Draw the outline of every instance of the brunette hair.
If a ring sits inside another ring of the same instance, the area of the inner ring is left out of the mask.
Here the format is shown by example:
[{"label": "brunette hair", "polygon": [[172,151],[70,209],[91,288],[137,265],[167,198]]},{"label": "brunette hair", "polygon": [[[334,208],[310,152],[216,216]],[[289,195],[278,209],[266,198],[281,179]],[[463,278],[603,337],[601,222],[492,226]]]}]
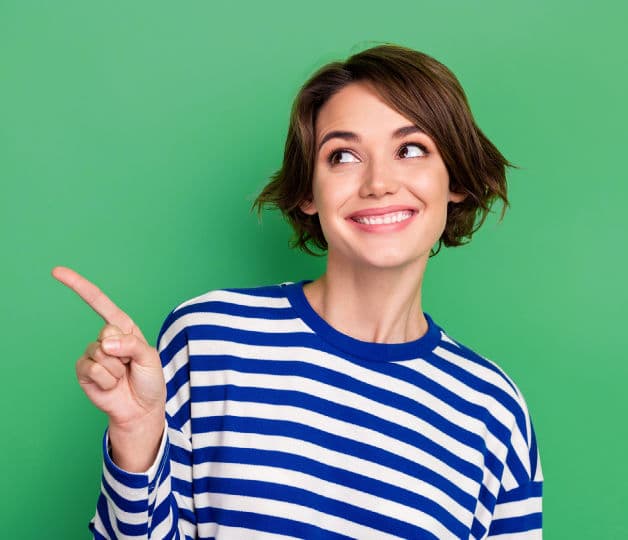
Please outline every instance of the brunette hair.
[{"label": "brunette hair", "polygon": [[317,254],[312,248],[326,252],[327,246],[317,215],[309,215],[300,210],[300,205],[311,198],[313,173],[316,158],[315,124],[318,112],[329,98],[348,84],[360,81],[369,83],[390,107],[406,117],[434,141],[448,171],[451,191],[467,194],[460,203],[449,202],[446,225],[437,246],[430,255],[436,255],[442,246],[457,246],[467,243],[484,222],[494,202],[499,198],[503,202],[500,221],[508,205],[505,167],[513,167],[475,124],[464,90],[455,76],[448,68],[430,56],[412,49],[385,43],[353,55],[343,62],[332,62],[322,67],[302,86],[293,103],[282,165],[252,204],[260,214],[266,205],[278,208],[295,230],[291,245],[312,254]]}]

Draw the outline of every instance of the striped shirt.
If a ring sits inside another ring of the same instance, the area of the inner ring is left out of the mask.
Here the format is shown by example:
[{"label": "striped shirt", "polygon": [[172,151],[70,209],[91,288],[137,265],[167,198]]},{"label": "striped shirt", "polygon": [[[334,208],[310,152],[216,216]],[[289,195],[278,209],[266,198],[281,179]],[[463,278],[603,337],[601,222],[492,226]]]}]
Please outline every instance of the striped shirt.
[{"label": "striped shirt", "polygon": [[425,313],[429,331],[417,341],[394,344],[371,343],[354,339],[330,327],[309,305],[300,282],[250,289],[216,290],[183,303],[166,318],[157,342],[167,383],[166,427],[157,459],[146,473],[130,473],[118,468],[109,457],[107,433],[104,438],[104,461],[101,492],[90,528],[95,538],[260,539],[530,539],[541,539],[542,472],[533,428],[524,398],[512,380],[495,364],[453,340]]}]

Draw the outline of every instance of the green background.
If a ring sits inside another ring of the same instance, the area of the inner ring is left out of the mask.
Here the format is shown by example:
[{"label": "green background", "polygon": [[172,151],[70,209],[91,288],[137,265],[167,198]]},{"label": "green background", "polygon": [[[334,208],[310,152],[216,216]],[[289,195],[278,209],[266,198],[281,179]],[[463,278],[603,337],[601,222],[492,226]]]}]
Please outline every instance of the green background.
[{"label": "green background", "polygon": [[99,488],[101,438],[106,420],[86,399],[75,381],[74,362],[98,332],[102,322],[80,300],[50,277],[49,270],[56,264],[69,265],[99,284],[154,340],[164,316],[181,301],[215,287],[246,286],[317,277],[325,262],[288,250],[289,229],[276,214],[268,213],[261,224],[249,211],[252,200],[280,162],[291,102],[302,81],[318,66],[380,42],[393,42],[428,52],[451,68],[462,82],[479,125],[509,159],[523,168],[509,174],[512,207],[501,225],[493,216],[467,247],[444,250],[428,265],[423,306],[452,336],[499,363],[511,375],[525,394],[538,435],[545,480],[545,536],[550,539],[628,539],[627,308],[625,203],[628,192],[625,160],[628,86],[625,30],[628,11],[620,2],[423,1],[397,2],[166,2],[139,0],[131,2],[0,2],[0,182],[2,378],[1,533],[2,538],[85,538]]}]

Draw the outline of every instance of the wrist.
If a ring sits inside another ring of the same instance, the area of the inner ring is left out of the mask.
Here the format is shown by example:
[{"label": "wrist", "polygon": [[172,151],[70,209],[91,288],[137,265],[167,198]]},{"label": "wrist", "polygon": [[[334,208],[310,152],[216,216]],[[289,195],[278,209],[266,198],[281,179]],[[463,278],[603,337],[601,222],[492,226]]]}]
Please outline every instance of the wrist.
[{"label": "wrist", "polygon": [[165,427],[165,412],[148,415],[137,422],[123,424],[109,423],[108,434],[110,446],[110,456],[113,462],[120,468],[128,472],[139,473],[147,471],[154,462],[158,454]]}]

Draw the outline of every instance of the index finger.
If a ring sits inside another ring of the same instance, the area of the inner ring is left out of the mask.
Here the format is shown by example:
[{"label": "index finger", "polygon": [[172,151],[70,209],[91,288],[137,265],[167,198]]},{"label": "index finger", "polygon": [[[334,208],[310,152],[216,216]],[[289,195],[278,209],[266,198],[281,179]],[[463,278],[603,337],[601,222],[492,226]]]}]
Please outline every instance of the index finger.
[{"label": "index finger", "polygon": [[144,339],[142,334],[129,316],[123,311],[111,300],[94,284],[76,272],[67,267],[57,266],[52,271],[52,276],[63,284],[70,288],[84,300],[96,313],[102,317],[105,322],[119,327],[126,333],[134,333]]}]

